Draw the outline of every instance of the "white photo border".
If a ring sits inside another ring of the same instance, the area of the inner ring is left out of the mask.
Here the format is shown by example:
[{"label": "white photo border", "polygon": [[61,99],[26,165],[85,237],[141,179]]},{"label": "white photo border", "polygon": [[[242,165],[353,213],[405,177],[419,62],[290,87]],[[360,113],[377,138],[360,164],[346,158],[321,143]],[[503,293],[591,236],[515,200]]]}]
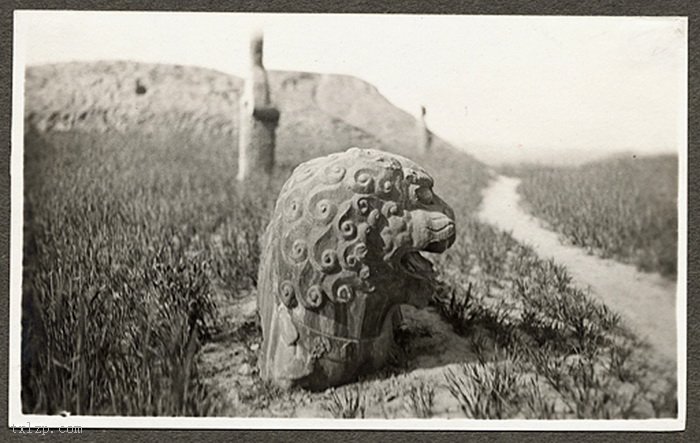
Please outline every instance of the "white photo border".
[{"label": "white photo border", "polygon": [[[647,17],[652,18],[672,18],[681,20],[685,29],[686,45],[683,66],[686,79],[683,91],[683,102],[686,106],[679,122],[678,171],[678,261],[676,306],[677,326],[677,381],[678,417],[666,419],[620,420],[496,420],[448,419],[340,419],[306,418],[172,417],[78,416],[37,415],[23,413],[21,403],[21,322],[24,179],[24,116],[25,51],[27,22],[36,10],[15,10],[14,15],[12,77],[13,81],[10,171],[11,182],[10,256],[9,368],[8,391],[8,426],[46,426],[51,428],[71,426],[100,429],[110,428],[121,429],[231,429],[328,430],[397,430],[546,431],[680,431],[686,428],[687,402],[687,303],[688,141],[688,17]],[[85,11],[72,11],[76,14],[102,12],[106,14],[117,11]],[[134,14],[149,14],[157,11],[128,11]],[[178,12],[182,14],[201,14],[209,12]],[[528,16],[511,16],[513,20],[524,19]]]}]

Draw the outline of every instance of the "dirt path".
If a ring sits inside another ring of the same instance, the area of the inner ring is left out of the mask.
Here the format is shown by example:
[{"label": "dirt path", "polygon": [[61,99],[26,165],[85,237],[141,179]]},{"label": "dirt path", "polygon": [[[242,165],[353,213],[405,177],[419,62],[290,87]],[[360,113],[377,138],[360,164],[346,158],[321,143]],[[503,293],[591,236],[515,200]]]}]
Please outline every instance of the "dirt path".
[{"label": "dirt path", "polygon": [[603,259],[590,255],[583,249],[562,244],[556,233],[543,228],[539,220],[526,213],[519,205],[520,198],[516,190],[520,180],[499,175],[496,180],[484,191],[481,211],[479,215],[482,220],[512,233],[513,237],[523,243],[531,245],[541,258],[552,258],[567,267],[575,281],[582,287],[589,287],[592,294],[622,315],[625,322],[637,336],[647,340],[657,352],[672,361],[676,361],[676,284],[658,275],[640,272],[633,266],[627,265],[608,259]]}]

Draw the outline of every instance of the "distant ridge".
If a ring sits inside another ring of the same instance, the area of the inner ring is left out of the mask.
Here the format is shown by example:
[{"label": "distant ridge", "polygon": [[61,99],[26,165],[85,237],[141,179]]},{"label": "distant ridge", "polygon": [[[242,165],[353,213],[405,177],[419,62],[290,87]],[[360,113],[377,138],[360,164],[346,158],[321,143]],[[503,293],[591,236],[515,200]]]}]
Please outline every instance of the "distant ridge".
[{"label": "distant ridge", "polygon": [[[137,131],[147,133],[165,130],[173,131],[182,130],[204,135],[231,137],[232,143],[236,144],[238,98],[243,82],[235,76],[204,68],[123,61],[100,61],[63,63],[28,67],[26,71],[25,96],[25,124],[41,132],[77,130],[106,132],[113,131]],[[269,71],[273,99],[282,112],[278,134],[278,158],[282,161],[290,160],[285,152],[295,150],[294,158],[307,158],[357,145],[388,150],[407,155],[416,155],[415,129],[416,119],[384,98],[373,85],[352,76],[283,71]],[[434,137],[434,149],[457,150],[439,137]]]}]

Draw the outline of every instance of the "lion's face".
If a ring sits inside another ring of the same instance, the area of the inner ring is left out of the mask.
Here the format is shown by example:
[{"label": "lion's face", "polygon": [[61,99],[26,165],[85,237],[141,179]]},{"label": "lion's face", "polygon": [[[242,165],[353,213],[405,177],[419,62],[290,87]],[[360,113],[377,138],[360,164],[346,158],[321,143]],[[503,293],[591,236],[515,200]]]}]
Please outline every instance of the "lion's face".
[{"label": "lion's face", "polygon": [[[395,305],[405,303],[423,305],[432,293],[434,272],[431,264],[420,252],[444,252],[455,240],[454,212],[432,191],[433,180],[421,167],[404,157],[376,150],[352,148],[347,151],[310,161],[297,167],[281,191],[268,232],[265,254],[272,254],[268,262],[277,287],[271,288],[278,300],[289,309],[294,323],[323,334],[352,339],[365,339],[377,336],[387,315]],[[261,280],[271,276],[261,275]]]}]

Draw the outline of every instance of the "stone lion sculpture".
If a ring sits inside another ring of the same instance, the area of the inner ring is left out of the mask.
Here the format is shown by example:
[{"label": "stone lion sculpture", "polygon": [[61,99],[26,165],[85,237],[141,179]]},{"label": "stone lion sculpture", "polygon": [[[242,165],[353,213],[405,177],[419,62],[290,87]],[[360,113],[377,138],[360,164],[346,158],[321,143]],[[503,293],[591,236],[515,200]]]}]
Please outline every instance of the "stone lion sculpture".
[{"label": "stone lion sculpture", "polygon": [[409,159],[382,151],[352,148],[345,152],[314,159],[298,166],[282,188],[264,238],[264,250],[258,277],[258,306],[263,335],[259,361],[261,377],[284,387],[295,385],[310,389],[321,389],[350,381],[358,375],[378,369],[386,363],[394,342],[394,325],[400,317],[399,304],[425,306],[434,291],[434,272],[431,262],[421,256],[420,251],[441,253],[451,246],[455,238],[454,214],[451,208],[432,192],[433,180],[422,168]]}]

